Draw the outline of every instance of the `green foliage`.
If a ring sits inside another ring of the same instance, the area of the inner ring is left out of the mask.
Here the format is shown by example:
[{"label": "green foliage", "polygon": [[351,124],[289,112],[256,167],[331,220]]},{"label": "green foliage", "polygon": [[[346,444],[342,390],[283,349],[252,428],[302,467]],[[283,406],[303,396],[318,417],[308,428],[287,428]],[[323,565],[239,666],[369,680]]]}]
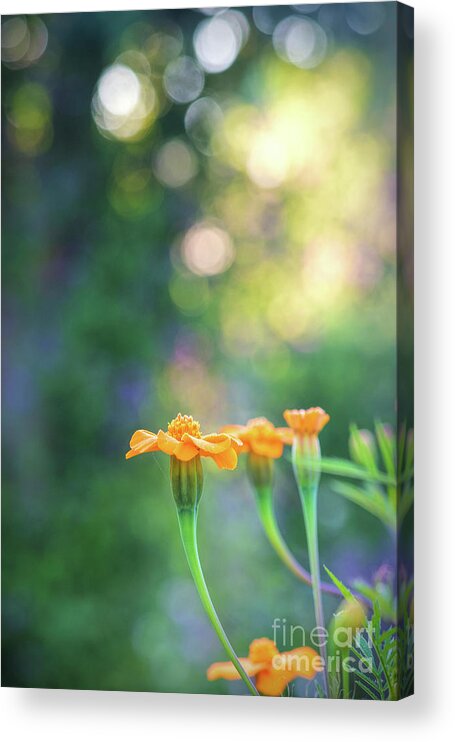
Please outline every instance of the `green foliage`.
[{"label": "green foliage", "polygon": [[394,594],[394,585],[390,583],[386,583],[379,581],[375,581],[375,584],[371,585],[359,579],[353,581],[354,588],[363,596],[368,600],[371,605],[378,605],[382,617],[387,620],[396,621],[396,602]]},{"label": "green foliage", "polygon": [[334,481],[331,486],[334,492],[340,494],[352,502],[362,507],[370,513],[381,520],[389,529],[393,529],[395,526],[396,515],[388,499],[384,496],[379,487],[365,483],[363,487],[359,487],[345,482]]},{"label": "green foliage", "polygon": [[[336,460],[331,464],[330,460],[323,460],[323,471],[347,478],[364,480],[361,486],[352,483],[336,480],[331,483],[332,490],[358,505],[380,520],[391,531],[400,530],[406,516],[413,503],[413,440],[412,431],[401,430],[398,439],[398,448],[394,436],[389,429],[378,421],[375,425],[375,437],[367,430],[360,430],[353,424],[350,429],[350,452],[354,461]],[[385,471],[379,470],[377,463],[379,456]],[[398,449],[398,467],[397,464],[397,447]]]},{"label": "green foliage", "polygon": [[[412,581],[401,586],[399,621],[398,625],[392,586],[377,579],[374,588],[358,581],[354,582],[356,589],[371,601],[373,608],[371,619],[367,621],[365,628],[353,632],[353,640],[349,647],[337,649],[333,634],[335,623],[333,618],[330,627],[329,653],[334,661],[338,657],[341,662],[351,655],[355,661],[352,666],[352,673],[347,673],[355,682],[350,688],[349,693],[350,697],[365,697],[375,700],[397,700],[413,693],[413,668],[414,634],[409,609],[413,585]],[[343,690],[343,674],[341,669],[333,665],[329,675],[330,698],[346,697],[346,690]],[[355,600],[354,596],[326,566],[326,572],[343,595],[346,600]],[[383,626],[384,619],[390,619],[393,623],[387,627]],[[350,681],[345,679],[347,688]]]},{"label": "green foliage", "polygon": [[[362,635],[356,638],[356,646],[351,648],[352,653],[359,661],[359,666],[354,669],[356,685],[362,693],[373,700],[382,700],[395,701],[412,693],[413,687],[413,628],[407,616],[403,627],[391,626],[383,631],[379,606],[375,604],[372,618],[366,629],[366,636]],[[362,667],[369,667],[369,672],[363,672]]]}]

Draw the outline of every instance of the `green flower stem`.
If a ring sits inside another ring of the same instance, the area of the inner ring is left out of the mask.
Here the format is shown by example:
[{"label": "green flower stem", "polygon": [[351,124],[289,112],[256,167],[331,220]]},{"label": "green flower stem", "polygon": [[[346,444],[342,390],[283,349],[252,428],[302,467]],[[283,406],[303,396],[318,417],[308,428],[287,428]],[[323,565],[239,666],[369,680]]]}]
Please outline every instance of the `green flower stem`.
[{"label": "green flower stem", "polygon": [[[317,524],[317,501],[318,485],[312,486],[301,487],[299,483],[299,490],[302,506],[307,538],[313,596],[314,607],[316,623],[316,627],[325,627],[322,600],[320,574],[319,554]],[[323,675],[324,687],[327,697],[328,695],[327,658],[327,649],[325,644],[320,647],[322,657],[324,661],[324,671]]]},{"label": "green flower stem", "polygon": [[345,660],[349,658],[350,654],[350,650],[349,647],[343,647],[341,650],[341,667],[342,689],[342,695],[343,699],[350,699],[350,682],[349,671],[345,668],[344,664]]},{"label": "green flower stem", "polygon": [[[304,568],[291,552],[286,543],[279,529],[277,522],[273,504],[272,489],[271,485],[255,486],[255,493],[258,512],[264,529],[269,541],[277,554],[292,573],[308,586],[312,587],[312,581],[310,573]],[[340,597],[340,592],[336,586],[325,582],[321,582],[321,590],[329,594]]]},{"label": "green flower stem", "polygon": [[199,558],[197,543],[196,525],[197,519],[197,508],[189,509],[177,509],[182,542],[193,579],[203,606],[221,643],[230,659],[236,668],[252,695],[258,696],[259,694],[256,688],[242,666],[224,630],[213,605],[205,580]]},{"label": "green flower stem", "polygon": [[[300,496],[302,506],[307,539],[310,568],[316,624],[317,628],[325,628],[321,590],[319,555],[317,521],[317,506],[318,490],[321,473],[319,464],[321,456],[319,441],[316,434],[295,435],[292,451],[292,460],[294,473]],[[324,643],[320,648],[324,664],[323,682],[326,695],[328,697],[327,647]]]},{"label": "green flower stem", "polygon": [[271,491],[270,487],[259,487],[255,490],[258,512],[265,532],[272,546],[278,555],[291,572],[308,585],[311,586],[311,576],[300,564],[290,551],[285,542],[277,524],[272,501]]}]

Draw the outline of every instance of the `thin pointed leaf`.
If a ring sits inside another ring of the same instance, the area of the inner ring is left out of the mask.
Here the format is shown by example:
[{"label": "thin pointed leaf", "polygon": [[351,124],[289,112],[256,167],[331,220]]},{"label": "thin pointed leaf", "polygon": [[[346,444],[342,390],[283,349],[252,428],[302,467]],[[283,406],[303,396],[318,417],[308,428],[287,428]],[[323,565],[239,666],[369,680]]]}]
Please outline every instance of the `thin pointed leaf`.
[{"label": "thin pointed leaf", "polygon": [[[360,431],[356,425],[352,424],[350,427],[350,434],[349,447],[352,459],[357,463],[364,467],[374,478],[378,474],[378,470],[376,460],[377,453],[375,441],[370,431]],[[367,442],[371,436],[371,445]]]},{"label": "thin pointed leaf", "polygon": [[378,443],[381,454],[387,474],[393,479],[396,480],[396,469],[394,457],[394,443],[392,438],[386,434],[384,427],[382,423],[376,422],[375,425],[375,430]]},{"label": "thin pointed leaf", "polygon": [[[329,457],[323,457],[320,459],[309,459],[308,462],[309,465],[314,463],[319,468],[321,472],[332,475],[381,483],[386,485],[395,484],[395,478],[391,478],[389,475],[379,471],[375,474],[349,460]],[[290,455],[286,455],[287,460],[291,460]]]},{"label": "thin pointed leaf", "polygon": [[361,680],[362,682],[371,687],[372,690],[377,691],[377,685],[373,679],[367,674],[355,668],[354,673],[355,677]]},{"label": "thin pointed leaf", "polygon": [[336,586],[345,599],[349,601],[356,601],[358,604],[358,601],[353,595],[347,587],[324,565],[323,565],[326,572],[332,581]]}]

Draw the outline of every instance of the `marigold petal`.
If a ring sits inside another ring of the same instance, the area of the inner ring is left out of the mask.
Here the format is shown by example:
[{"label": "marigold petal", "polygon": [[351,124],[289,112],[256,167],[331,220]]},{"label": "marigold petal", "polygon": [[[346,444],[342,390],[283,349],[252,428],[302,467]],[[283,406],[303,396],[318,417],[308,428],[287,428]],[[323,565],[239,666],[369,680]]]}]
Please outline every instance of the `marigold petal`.
[{"label": "marigold petal", "polygon": [[231,437],[225,434],[211,434],[199,438],[192,436],[189,434],[184,434],[182,438],[183,441],[191,441],[192,444],[202,451],[208,454],[215,454],[220,453],[228,449],[231,445]]},{"label": "marigold petal", "polygon": [[318,407],[316,408],[311,408],[306,411],[306,416],[308,428],[313,431],[317,434],[322,430],[329,421],[330,417],[325,411]]},{"label": "marigold petal", "polygon": [[233,442],[233,446],[237,453],[247,453],[250,449],[248,443],[248,430],[246,426],[238,425],[226,425],[228,426],[223,426],[220,430],[221,433],[225,433],[229,435]]},{"label": "marigold petal", "polygon": [[283,416],[290,427],[297,433],[301,435],[318,435],[329,421],[330,417],[321,407],[313,407],[306,409],[301,409],[285,410]]},{"label": "marigold petal", "polygon": [[259,673],[257,677],[257,688],[262,694],[270,696],[280,696],[283,692],[287,685],[297,677],[302,677],[308,679],[313,679],[317,672],[321,670],[319,654],[309,647],[301,647],[289,652],[279,654],[273,660],[271,665]]},{"label": "marigold petal", "polygon": [[185,441],[181,440],[183,441],[178,442],[178,445],[174,452],[174,456],[181,461],[188,461],[192,459],[199,454],[199,450],[195,447],[192,441]]},{"label": "marigold petal", "polygon": [[295,409],[291,410],[284,410],[283,416],[286,422],[290,428],[294,430],[294,432],[299,432],[303,420],[306,413],[306,410],[300,410]]},{"label": "marigold petal", "polygon": [[152,438],[156,440],[157,435],[147,430],[140,429],[142,430],[136,430],[131,438],[130,443],[130,447],[132,448],[139,443],[146,440],[150,440]]},{"label": "marigold petal", "polygon": [[162,430],[158,430],[157,439],[158,448],[163,452],[169,455],[173,455],[178,446],[179,446],[180,442],[172,436]]},{"label": "marigold petal", "polygon": [[270,696],[281,696],[289,681],[284,675],[276,673],[269,667],[262,670],[257,674],[256,683],[257,690],[263,695]]},{"label": "marigold petal", "polygon": [[[207,671],[207,677],[210,682],[218,679],[232,680],[236,680],[240,679],[240,675],[232,662],[218,662],[212,664]],[[253,677],[265,667],[264,663],[260,664],[253,663],[247,658],[238,658],[241,664],[248,676]]]},{"label": "marigold petal", "polygon": [[276,431],[283,443],[287,445],[292,445],[294,438],[294,432],[291,428],[285,427],[276,428]]},{"label": "marigold petal", "polygon": [[317,672],[322,671],[321,659],[320,655],[311,647],[300,647],[288,652],[281,653],[281,657],[285,659],[289,668],[294,673],[294,677],[300,677],[308,679],[313,679]]},{"label": "marigold petal", "polygon": [[276,644],[270,639],[266,637],[262,637],[253,640],[250,645],[249,650],[249,660],[255,663],[265,663],[270,664],[275,655],[279,654]]},{"label": "marigold petal", "polygon": [[241,450],[245,443],[242,438],[235,437],[234,435],[230,434],[229,436],[232,444],[233,444],[237,447],[236,450],[239,449]]},{"label": "marigold petal", "polygon": [[237,466],[238,460],[237,454],[233,446],[227,450],[217,454],[211,454],[211,456],[219,468],[222,469],[234,470]]},{"label": "marigold petal", "polygon": [[280,439],[276,438],[277,439],[271,438],[270,439],[264,438],[254,438],[252,437],[250,441],[250,447],[253,452],[258,455],[276,459],[281,457],[283,453],[283,444]]},{"label": "marigold petal", "polygon": [[152,452],[157,450],[157,436],[154,434],[144,430],[134,432],[130,442],[131,449],[126,453],[125,457],[128,459],[137,455],[148,452]]},{"label": "marigold petal", "polygon": [[235,436],[240,438],[243,434],[247,432],[247,426],[242,425],[231,424],[233,425],[225,425],[220,428],[220,432]]}]

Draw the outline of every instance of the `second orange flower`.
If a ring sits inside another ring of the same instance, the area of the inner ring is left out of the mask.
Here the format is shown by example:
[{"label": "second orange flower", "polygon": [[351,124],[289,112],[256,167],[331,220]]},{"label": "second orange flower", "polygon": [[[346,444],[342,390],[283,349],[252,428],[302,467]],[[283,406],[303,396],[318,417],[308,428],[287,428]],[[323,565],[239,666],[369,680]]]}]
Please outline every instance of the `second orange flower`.
[{"label": "second orange flower", "polygon": [[293,431],[289,428],[281,427],[277,428],[268,420],[264,417],[258,417],[248,421],[246,425],[228,425],[221,428],[222,432],[234,436],[242,442],[241,453],[251,453],[261,456],[276,459],[282,457],[284,445],[292,445],[293,439]]}]

